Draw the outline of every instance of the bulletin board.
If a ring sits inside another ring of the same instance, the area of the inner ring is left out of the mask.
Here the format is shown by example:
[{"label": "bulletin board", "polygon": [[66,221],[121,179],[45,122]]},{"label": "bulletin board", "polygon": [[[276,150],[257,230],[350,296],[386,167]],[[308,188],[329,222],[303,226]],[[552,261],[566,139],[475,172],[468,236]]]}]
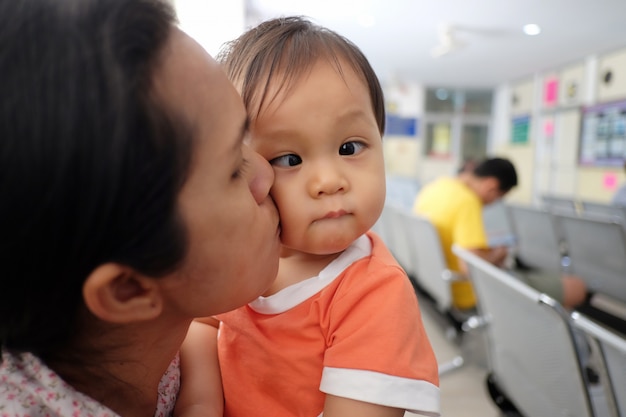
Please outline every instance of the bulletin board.
[{"label": "bulletin board", "polygon": [[411,137],[417,137],[419,133],[419,122],[417,118],[413,117],[403,117],[395,115],[388,114],[386,117],[385,135],[393,135]]},{"label": "bulletin board", "polygon": [[587,166],[602,166],[606,167],[613,166],[622,167],[626,159],[626,100],[606,103],[582,108],[582,121],[580,143],[580,151],[579,164]]},{"label": "bulletin board", "polygon": [[527,144],[529,140],[530,118],[529,116],[522,116],[520,117],[516,117],[511,120],[511,144]]}]

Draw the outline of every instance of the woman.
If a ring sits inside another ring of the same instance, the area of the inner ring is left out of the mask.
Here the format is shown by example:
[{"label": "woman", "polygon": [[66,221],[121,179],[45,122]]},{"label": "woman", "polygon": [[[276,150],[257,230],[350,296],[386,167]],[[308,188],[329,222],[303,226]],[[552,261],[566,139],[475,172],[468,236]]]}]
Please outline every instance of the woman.
[{"label": "woman", "polygon": [[173,12],[163,0],[24,0],[0,4],[0,97],[0,259],[2,266],[0,300],[0,340],[3,355],[0,367],[0,409],[13,415],[53,415],[146,416],[171,414],[178,385],[177,352],[193,317],[214,315],[240,306],[259,296],[270,284],[277,271],[279,244],[277,211],[267,195],[274,176],[268,164],[242,144],[247,132],[246,113],[238,95],[216,63],[201,47],[175,27]]}]

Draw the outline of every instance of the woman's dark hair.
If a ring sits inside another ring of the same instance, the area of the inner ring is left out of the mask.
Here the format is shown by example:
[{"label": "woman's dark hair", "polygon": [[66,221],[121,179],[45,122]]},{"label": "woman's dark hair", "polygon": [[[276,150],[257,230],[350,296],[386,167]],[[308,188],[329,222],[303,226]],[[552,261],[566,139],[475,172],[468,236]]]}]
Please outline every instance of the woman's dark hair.
[{"label": "woman's dark hair", "polygon": [[267,98],[270,81],[280,80],[279,90],[283,88],[288,89],[320,59],[326,59],[335,65],[341,74],[340,58],[348,62],[354,71],[363,78],[368,87],[374,114],[381,134],[385,128],[385,114],[383,93],[378,79],[368,60],[359,48],[346,38],[328,29],[314,24],[300,16],[277,18],[263,22],[226,45],[217,58],[222,64],[227,74],[240,92],[250,116],[254,120]]},{"label": "woman's dark hair", "polygon": [[189,169],[191,146],[190,129],[163,109],[152,90],[152,78],[175,22],[174,11],[164,0],[20,0],[0,2],[0,266],[0,342],[5,349],[32,352],[44,358],[63,347],[74,330],[78,313],[83,306],[82,286],[89,273],[100,264],[111,261],[124,264],[150,276],[159,277],[176,267],[186,252],[186,233],[177,211],[177,197]]}]

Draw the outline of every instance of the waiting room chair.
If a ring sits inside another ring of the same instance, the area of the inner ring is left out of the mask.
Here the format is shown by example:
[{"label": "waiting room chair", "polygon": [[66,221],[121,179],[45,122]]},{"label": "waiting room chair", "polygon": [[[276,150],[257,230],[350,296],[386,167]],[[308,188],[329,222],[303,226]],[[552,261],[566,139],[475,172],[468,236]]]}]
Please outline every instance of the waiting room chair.
[{"label": "waiting room chair", "polygon": [[626,335],[618,333],[606,327],[575,311],[572,315],[573,322],[575,327],[588,336],[591,343],[592,341],[593,350],[599,354],[600,364],[600,380],[607,395],[608,407],[611,417],[626,417]]},{"label": "waiting room chair", "polygon": [[411,252],[416,259],[416,279],[420,287],[431,296],[440,312],[448,314],[452,307],[452,299],[450,286],[451,281],[458,278],[454,272],[448,269],[437,230],[430,220],[422,216],[412,214],[405,218],[404,230],[408,238]]},{"label": "waiting room chair", "polygon": [[580,209],[580,203],[576,200],[572,198],[563,196],[551,195],[543,195],[541,197],[542,207],[547,210],[551,212],[561,213],[566,214],[577,214]]},{"label": "waiting room chair", "polygon": [[385,205],[382,211],[380,216],[377,221],[374,225],[371,230],[378,234],[384,242],[391,251],[391,235],[393,231],[391,227],[391,218],[392,214],[390,209]]},{"label": "waiting room chair", "polygon": [[551,417],[555,416],[586,417],[594,416],[578,346],[574,339],[573,329],[568,315],[559,303],[470,252],[455,245],[452,251],[466,262],[478,299],[478,310],[486,322],[488,361],[490,379],[521,414],[527,417]]},{"label": "waiting room chair", "polygon": [[[448,268],[438,232],[430,220],[422,216],[411,213],[405,217],[405,224],[403,228],[409,239],[409,245],[415,261],[416,274],[415,275],[418,288],[427,293],[433,301],[438,312],[447,319],[452,326],[448,330],[450,334],[458,335],[482,326],[482,319],[475,314],[475,309],[464,311],[457,310],[453,304],[451,289],[451,282],[460,278],[458,274]],[[462,356],[458,356],[449,362],[440,365],[440,376],[464,365],[465,360]]]},{"label": "waiting room chair", "polygon": [[581,214],[584,216],[601,219],[621,224],[622,226],[626,226],[626,207],[613,205],[604,203],[585,201],[582,201],[582,210]]},{"label": "waiting room chair", "polygon": [[563,255],[566,250],[563,246],[561,235],[554,220],[554,215],[549,211],[535,207],[511,204],[507,204],[506,207],[509,214],[511,225],[516,238],[515,254],[525,265],[542,270],[561,273]]},{"label": "waiting room chair", "polygon": [[412,208],[416,195],[418,194],[421,187],[420,182],[415,178],[393,175],[387,175],[386,180],[386,203],[405,208],[406,210],[410,210]]},{"label": "waiting room chair", "polygon": [[415,262],[414,255],[410,248],[408,234],[405,229],[405,216],[411,213],[404,207],[391,204],[385,204],[385,210],[390,230],[388,234],[390,242],[389,248],[396,259],[410,277],[414,279],[415,273]]},{"label": "waiting room chair", "polygon": [[506,204],[501,200],[483,207],[482,214],[484,227],[487,234],[489,246],[506,246],[510,247],[515,245],[515,236]]},{"label": "waiting room chair", "polygon": [[626,303],[626,232],[620,224],[607,221],[560,214],[554,216],[565,239],[571,264],[572,273],[581,276],[592,291],[603,293]]}]

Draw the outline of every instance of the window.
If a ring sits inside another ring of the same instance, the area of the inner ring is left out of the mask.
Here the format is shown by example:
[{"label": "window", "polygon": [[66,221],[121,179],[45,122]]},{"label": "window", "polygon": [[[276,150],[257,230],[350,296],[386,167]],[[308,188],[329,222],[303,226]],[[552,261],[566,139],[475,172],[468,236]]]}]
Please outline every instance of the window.
[{"label": "window", "polygon": [[489,134],[490,117],[492,109],[493,94],[492,90],[473,90],[442,88],[427,88],[425,98],[425,155],[436,158],[458,156],[462,159],[470,158],[475,159],[481,159],[486,157]]}]

